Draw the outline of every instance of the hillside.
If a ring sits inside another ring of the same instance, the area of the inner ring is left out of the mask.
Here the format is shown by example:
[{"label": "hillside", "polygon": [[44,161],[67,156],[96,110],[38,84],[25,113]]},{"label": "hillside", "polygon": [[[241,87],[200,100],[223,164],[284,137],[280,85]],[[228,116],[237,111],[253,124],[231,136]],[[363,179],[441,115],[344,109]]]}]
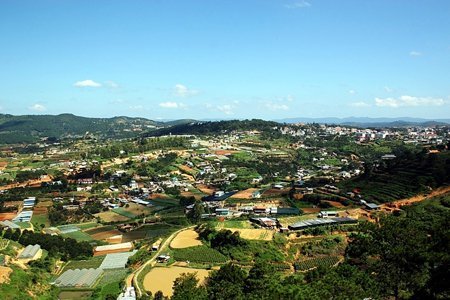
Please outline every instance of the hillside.
[{"label": "hillside", "polygon": [[162,128],[157,130],[146,133],[145,136],[160,136],[172,134],[173,135],[181,135],[190,134],[194,135],[211,134],[215,134],[231,132],[237,130],[257,130],[261,131],[268,130],[280,125],[279,123],[272,121],[267,121],[256,119],[250,120],[233,120],[227,121],[209,122],[198,122],[187,124],[181,124],[166,128]]},{"label": "hillside", "polygon": [[7,114],[0,114],[0,144],[25,143],[34,142],[42,138],[50,137],[58,139],[68,137],[83,136],[87,133],[93,134],[100,137],[111,137],[118,138],[135,136],[140,133],[156,127],[164,126],[164,123],[154,121],[142,118],[119,117],[107,118],[91,118],[76,116],[72,114],[48,115],[29,115],[15,116]]}]

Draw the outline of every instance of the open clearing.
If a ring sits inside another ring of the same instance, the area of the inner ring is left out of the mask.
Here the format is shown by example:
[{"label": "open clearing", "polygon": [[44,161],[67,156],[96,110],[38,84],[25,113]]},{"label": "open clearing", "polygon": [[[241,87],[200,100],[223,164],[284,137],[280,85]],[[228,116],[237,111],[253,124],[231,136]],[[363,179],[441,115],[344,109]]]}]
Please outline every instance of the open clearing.
[{"label": "open clearing", "polygon": [[252,195],[254,192],[260,190],[256,188],[250,188],[245,190],[244,190],[237,193],[231,196],[230,198],[235,199],[252,199]]},{"label": "open clearing", "polygon": [[202,269],[196,269],[180,267],[156,267],[151,270],[144,278],[144,290],[149,291],[154,295],[157,291],[161,290],[165,296],[172,296],[173,292],[173,284],[174,280],[184,273],[196,273],[201,285],[205,279],[208,275],[210,271]]},{"label": "open clearing", "polygon": [[268,241],[273,239],[274,231],[265,229],[252,229],[232,228],[228,228],[230,231],[235,232],[239,232],[241,238],[252,240],[264,240]]},{"label": "open clearing", "polygon": [[196,188],[199,190],[203,193],[210,195],[214,193],[215,191],[216,190],[212,188],[203,184],[198,184],[197,183]]},{"label": "open clearing", "polygon": [[95,214],[95,216],[100,218],[103,222],[113,222],[126,221],[130,219],[126,217],[118,214],[112,211],[106,211],[108,212],[103,212]]},{"label": "open clearing", "polygon": [[8,282],[9,280],[10,274],[11,274],[13,270],[11,268],[7,267],[0,266],[0,284],[3,283]]},{"label": "open clearing", "polygon": [[199,236],[197,232],[196,233],[193,229],[189,229],[179,233],[171,242],[170,245],[171,248],[185,248],[189,247],[202,245],[202,243],[199,239]]}]

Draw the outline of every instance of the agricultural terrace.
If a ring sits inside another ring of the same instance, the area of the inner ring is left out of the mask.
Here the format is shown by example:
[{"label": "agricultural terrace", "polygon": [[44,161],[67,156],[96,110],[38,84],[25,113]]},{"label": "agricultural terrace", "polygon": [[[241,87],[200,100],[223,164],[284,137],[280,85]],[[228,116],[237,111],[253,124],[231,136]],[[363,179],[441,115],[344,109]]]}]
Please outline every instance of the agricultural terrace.
[{"label": "agricultural terrace", "polygon": [[149,273],[145,275],[144,282],[144,288],[146,291],[150,291],[153,295],[157,292],[161,290],[165,296],[172,296],[173,292],[173,282],[184,273],[195,273],[200,282],[203,283],[205,279],[209,274],[210,271],[202,269],[196,269],[181,267],[176,267],[158,267],[151,269]]},{"label": "agricultural terrace", "polygon": [[184,248],[202,245],[202,242],[200,241],[198,233],[192,229],[188,229],[181,232],[171,241],[170,246],[172,248]]},{"label": "agricultural terrace", "polygon": [[101,212],[94,215],[99,218],[100,218],[101,222],[107,223],[112,222],[121,222],[130,220],[130,218],[119,214],[113,211],[107,211],[105,212]]}]

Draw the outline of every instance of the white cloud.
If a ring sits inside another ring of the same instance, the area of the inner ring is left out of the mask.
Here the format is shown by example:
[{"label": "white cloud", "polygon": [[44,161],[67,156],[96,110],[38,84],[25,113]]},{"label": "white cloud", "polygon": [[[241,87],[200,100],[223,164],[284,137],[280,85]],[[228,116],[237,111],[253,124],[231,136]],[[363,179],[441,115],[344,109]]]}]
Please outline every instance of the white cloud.
[{"label": "white cloud", "polygon": [[298,9],[307,8],[311,7],[311,3],[305,0],[301,0],[293,3],[284,5],[285,8],[292,9]]},{"label": "white cloud", "polygon": [[95,88],[103,86],[101,84],[92,80],[88,79],[87,80],[79,81],[75,82],[74,85],[76,87],[95,87]]},{"label": "white cloud", "polygon": [[110,81],[105,81],[105,84],[108,88],[115,89],[120,87],[119,84],[113,81],[109,80]]},{"label": "white cloud", "polygon": [[354,102],[349,104],[349,106],[359,108],[370,107],[371,105],[365,102],[361,101],[359,102]]},{"label": "white cloud", "polygon": [[351,94],[353,95],[356,94],[356,91],[352,89],[348,91],[350,95]]},{"label": "white cloud", "polygon": [[187,106],[183,103],[172,102],[168,101],[169,102],[165,102],[159,103],[159,105],[160,107],[173,109],[184,108]]},{"label": "white cloud", "polygon": [[233,109],[234,107],[232,105],[226,104],[224,105],[219,105],[215,108],[221,112],[222,112],[227,115],[231,115],[234,114]]},{"label": "white cloud", "polygon": [[397,98],[375,98],[375,105],[381,107],[391,107],[393,108],[404,107],[431,106],[441,106],[447,103],[443,98],[421,97],[417,97],[404,95]]},{"label": "white cloud", "polygon": [[410,52],[409,55],[414,57],[421,56],[422,56],[422,53],[418,51],[414,51],[414,50]]},{"label": "white cloud", "polygon": [[176,84],[173,89],[173,94],[178,97],[185,98],[185,97],[194,96],[198,94],[200,92],[196,91],[198,90],[190,89],[186,86],[182,84]]},{"label": "white cloud", "polygon": [[33,111],[40,112],[46,111],[47,109],[44,105],[37,103],[29,107],[28,108],[28,109]]},{"label": "white cloud", "polygon": [[279,103],[267,102],[265,105],[266,108],[272,111],[281,110],[288,110],[289,108],[289,106],[285,104]]}]

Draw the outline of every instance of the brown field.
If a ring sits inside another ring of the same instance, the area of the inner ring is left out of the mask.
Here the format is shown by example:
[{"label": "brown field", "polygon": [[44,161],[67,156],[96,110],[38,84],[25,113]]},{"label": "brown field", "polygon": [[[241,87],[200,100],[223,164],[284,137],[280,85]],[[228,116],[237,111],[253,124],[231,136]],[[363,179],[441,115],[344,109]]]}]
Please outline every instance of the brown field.
[{"label": "brown field", "polygon": [[234,232],[238,231],[241,237],[245,239],[254,240],[264,240],[268,241],[273,239],[274,231],[265,229],[251,229],[231,228],[226,228]]},{"label": "brown field", "polygon": [[3,161],[1,161],[0,164],[0,170],[3,170],[7,167],[8,163]]},{"label": "brown field", "polygon": [[183,192],[185,191],[181,192],[181,196],[186,197],[193,197],[197,200],[199,200],[204,196],[200,194],[196,194],[188,191],[189,192]]},{"label": "brown field", "polygon": [[225,156],[230,155],[236,153],[240,152],[239,151],[233,150],[217,150],[213,152],[217,155],[221,155]]},{"label": "brown field", "polygon": [[197,232],[196,233],[193,229],[189,229],[179,233],[171,242],[170,245],[171,248],[185,248],[189,247],[202,245],[202,243],[199,239],[199,236]]},{"label": "brown field", "polygon": [[33,214],[38,215],[48,214],[47,213],[48,211],[47,207],[35,207],[33,211]]},{"label": "brown field", "polygon": [[115,213],[111,211],[106,211],[108,212],[103,212],[95,214],[95,216],[100,218],[103,222],[111,222],[126,221],[130,219],[126,217]]},{"label": "brown field", "polygon": [[0,284],[4,283],[9,281],[10,274],[14,271],[11,268],[7,267],[0,266]]},{"label": "brown field", "polygon": [[199,190],[203,193],[210,195],[214,193],[215,191],[215,189],[210,187],[203,184],[198,184],[197,183],[196,188]]},{"label": "brown field", "polygon": [[205,278],[208,276],[210,271],[202,269],[196,269],[180,267],[157,267],[152,269],[151,269],[149,273],[145,276],[143,285],[145,290],[152,292],[153,296],[157,291],[161,290],[165,296],[172,296],[173,292],[173,284],[174,280],[184,273],[197,273],[196,275],[200,282],[200,284],[204,282]]},{"label": "brown field", "polygon": [[288,194],[289,190],[290,189],[280,189],[282,190],[276,189],[268,189],[261,195],[264,197],[270,197],[284,195]]},{"label": "brown field", "polygon": [[0,213],[0,221],[9,220],[13,219],[17,214],[16,212],[9,212],[7,213]]},{"label": "brown field", "polygon": [[97,240],[103,240],[108,239],[114,236],[121,235],[123,234],[120,231],[116,230],[110,230],[108,231],[101,232],[94,234],[89,235],[94,239]]},{"label": "brown field", "polygon": [[341,203],[336,201],[322,200],[322,202],[326,202],[333,206],[333,207],[340,208],[345,208],[345,206]]},{"label": "brown field", "polygon": [[237,193],[231,196],[230,198],[235,199],[252,199],[252,193],[260,189],[254,188],[250,188],[245,190],[244,190]]},{"label": "brown field", "polygon": [[180,164],[179,169],[182,171],[186,173],[191,174],[191,175],[196,173],[193,169],[185,165],[181,165]]},{"label": "brown field", "polygon": [[301,208],[301,210],[305,213],[317,213],[321,211],[321,209],[319,208]]},{"label": "brown field", "polygon": [[23,201],[5,201],[4,203],[5,207],[18,207],[22,205],[23,203]]}]

